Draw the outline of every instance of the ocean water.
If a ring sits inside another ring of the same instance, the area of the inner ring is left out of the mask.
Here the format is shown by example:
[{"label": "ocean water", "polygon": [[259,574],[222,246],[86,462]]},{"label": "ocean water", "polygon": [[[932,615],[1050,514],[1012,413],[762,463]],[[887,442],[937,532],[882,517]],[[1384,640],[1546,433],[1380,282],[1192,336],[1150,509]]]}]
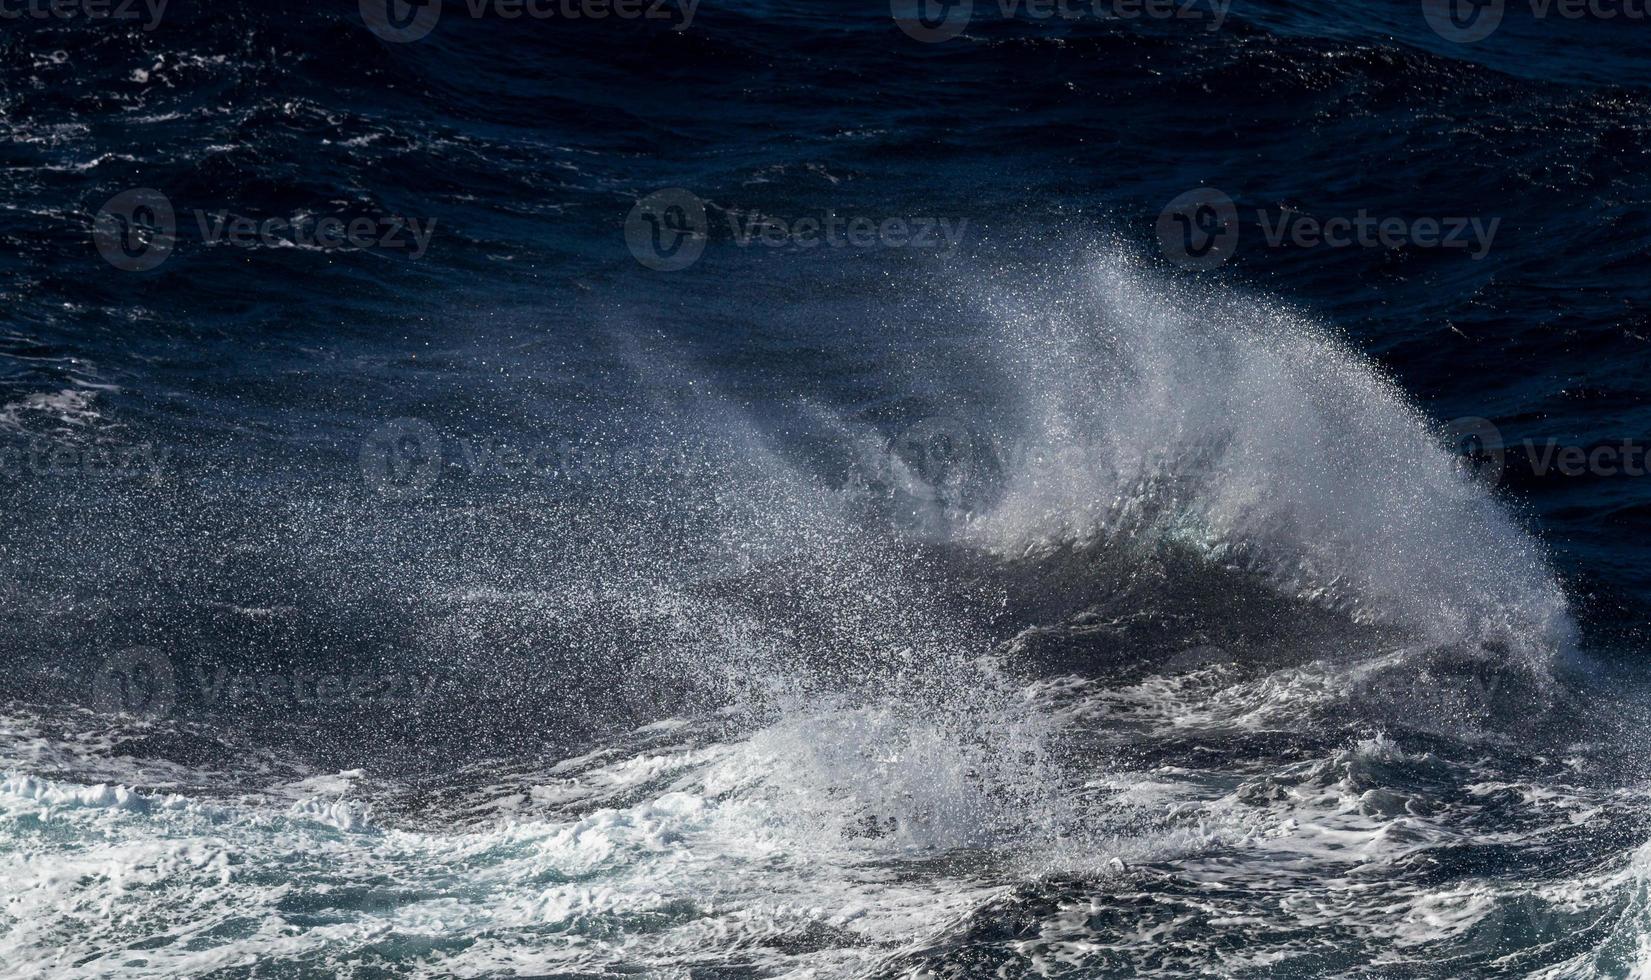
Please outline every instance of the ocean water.
[{"label": "ocean water", "polygon": [[1651,207],[1646,190],[1651,25],[1635,4],[1226,1],[905,5],[741,0],[624,5],[172,3],[90,17],[86,5],[0,18],[0,291],[0,976],[862,978],[1651,976],[1651,683],[1643,659],[1647,601]]}]

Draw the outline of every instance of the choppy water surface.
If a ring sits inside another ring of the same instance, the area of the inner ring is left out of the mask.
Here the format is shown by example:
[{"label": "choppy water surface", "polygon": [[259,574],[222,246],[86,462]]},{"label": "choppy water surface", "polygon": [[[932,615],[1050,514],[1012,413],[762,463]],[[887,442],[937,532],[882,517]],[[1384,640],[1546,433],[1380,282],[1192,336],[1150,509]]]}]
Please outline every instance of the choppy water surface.
[{"label": "choppy water surface", "polygon": [[667,4],[668,17],[517,18],[449,2],[432,21],[362,19],[370,4],[189,6],[175,0],[154,21],[18,18],[0,36],[5,324],[0,324],[0,641],[10,667],[0,679],[0,973],[19,976],[1290,977],[1636,976],[1651,962],[1643,548],[1646,336],[1645,80],[1638,19],[1603,24],[1509,4],[1489,37],[1413,4],[1195,3],[1187,16],[1010,17],[979,3],[966,24],[838,3]]}]

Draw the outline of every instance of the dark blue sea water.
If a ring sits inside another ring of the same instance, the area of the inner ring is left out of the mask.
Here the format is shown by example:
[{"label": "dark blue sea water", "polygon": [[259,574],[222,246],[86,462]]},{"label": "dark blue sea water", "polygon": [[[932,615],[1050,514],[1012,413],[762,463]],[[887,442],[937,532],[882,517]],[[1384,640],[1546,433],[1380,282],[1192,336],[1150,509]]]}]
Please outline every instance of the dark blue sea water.
[{"label": "dark blue sea water", "polygon": [[1651,861],[1642,626],[1650,600],[1651,198],[1646,190],[1651,24],[1638,0],[1398,0],[534,1],[0,5],[0,699],[0,975],[744,977],[1636,977],[1651,968]]}]

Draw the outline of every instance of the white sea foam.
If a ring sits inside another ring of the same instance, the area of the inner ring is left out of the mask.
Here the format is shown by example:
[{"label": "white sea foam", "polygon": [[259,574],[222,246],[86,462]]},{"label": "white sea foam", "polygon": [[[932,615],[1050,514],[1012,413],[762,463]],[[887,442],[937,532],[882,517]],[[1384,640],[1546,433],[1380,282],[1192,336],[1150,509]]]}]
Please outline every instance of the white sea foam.
[{"label": "white sea foam", "polygon": [[348,793],[353,774],[310,781],[321,792],[286,807],[220,804],[13,775],[0,785],[0,831],[9,842],[7,922],[0,957],[17,969],[78,975],[170,976],[256,962],[329,968],[379,955],[413,973],[574,972],[631,965],[760,961],[822,975],[853,976],[897,948],[940,928],[1000,889],[966,874],[896,869],[889,861],[924,861],[969,844],[1015,846],[1014,838],[989,840],[980,817],[992,807],[976,777],[987,760],[912,721],[861,710],[792,717],[736,743],[565,767],[534,815],[436,833],[380,827]]}]

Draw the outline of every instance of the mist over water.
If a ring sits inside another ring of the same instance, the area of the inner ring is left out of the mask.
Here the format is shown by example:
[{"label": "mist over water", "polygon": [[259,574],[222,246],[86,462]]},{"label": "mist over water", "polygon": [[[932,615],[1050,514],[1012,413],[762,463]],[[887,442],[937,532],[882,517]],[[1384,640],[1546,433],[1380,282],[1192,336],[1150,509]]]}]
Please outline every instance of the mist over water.
[{"label": "mist over water", "polygon": [[[1281,957],[1313,976],[1381,958],[1404,970],[1511,955],[1537,963],[1620,962],[1642,931],[1599,931],[1632,911],[1644,881],[1629,847],[1642,807],[1564,727],[1583,709],[1596,727],[1629,724],[1574,700],[1576,628],[1545,554],[1389,379],[1308,315],[1248,290],[1179,283],[1135,260],[1104,252],[1069,276],[973,275],[959,285],[976,320],[968,359],[902,396],[927,409],[876,417],[798,399],[776,425],[752,414],[713,372],[628,341],[618,345],[635,376],[673,379],[628,409],[635,444],[672,449],[668,465],[591,468],[576,495],[507,483],[482,506],[532,505],[509,531],[474,519],[480,485],[445,472],[421,497],[383,502],[397,537],[358,522],[335,525],[307,553],[324,567],[345,554],[426,607],[399,665],[434,677],[416,732],[447,770],[411,767],[361,734],[398,731],[399,704],[347,706],[354,729],[325,716],[285,737],[264,703],[272,752],[251,753],[223,704],[189,704],[159,720],[119,722],[74,711],[12,717],[5,805],[29,904],[8,935],[10,957],[44,968],[62,936],[92,950],[127,946],[153,921],[185,924],[117,962],[155,975],[232,968],[247,957],[314,970],[374,958],[394,970],[481,973],[733,967],[833,975],[968,976],[1033,959],[1060,970],[1260,970]],[[1333,955],[1301,934],[1300,896],[1281,885],[1279,871],[1350,890],[1318,916],[1341,935]],[[1553,846],[1590,849],[1558,892],[1526,877]],[[520,535],[532,536],[531,574],[500,576]],[[443,563],[440,544],[466,535],[466,563]],[[999,939],[1003,921],[1033,923],[1031,938]],[[1494,818],[1508,829],[1480,841],[1467,828]],[[308,730],[327,732],[330,748],[301,748]]]},{"label": "mist over water", "polygon": [[[1418,11],[1355,0],[1332,9],[1272,1],[1203,19],[1006,17],[982,3],[955,39],[921,41],[879,9],[735,0],[672,21],[511,18],[448,2],[426,38],[389,40],[352,2],[290,10],[233,1],[168,9],[158,24],[12,23],[0,91],[7,142],[0,359],[0,975],[818,978],[1640,976],[1651,961],[1646,677],[1639,632],[1651,586],[1638,540],[1651,485],[1465,466],[1459,420],[1584,450],[1644,428],[1643,91],[1627,34],[1584,44],[1510,5],[1505,27],[1473,46],[1450,41]],[[1471,218],[1497,235],[1474,249],[1279,246],[1265,227],[1367,212],[1405,222]],[[1223,265],[1189,270],[1157,235],[1164,203],[1215,187],[1234,204],[1236,238]],[[109,251],[107,203],[137,188],[160,192],[182,223],[166,254]],[[259,234],[262,218],[306,235],[325,218],[370,221],[367,247]],[[415,254],[378,238],[398,221],[424,235]],[[237,241],[211,231],[219,213],[256,221]]]}]

